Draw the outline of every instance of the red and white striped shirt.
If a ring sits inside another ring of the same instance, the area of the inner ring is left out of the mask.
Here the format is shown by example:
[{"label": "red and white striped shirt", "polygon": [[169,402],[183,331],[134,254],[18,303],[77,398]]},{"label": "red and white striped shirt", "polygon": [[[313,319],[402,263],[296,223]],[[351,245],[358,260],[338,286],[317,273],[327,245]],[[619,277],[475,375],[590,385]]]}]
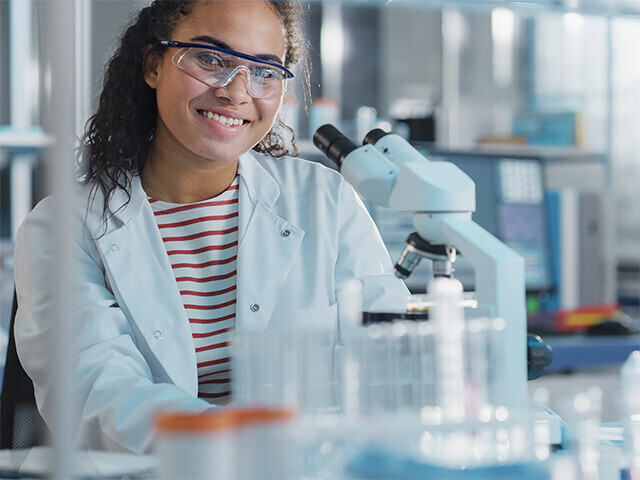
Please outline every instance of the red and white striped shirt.
[{"label": "red and white striped shirt", "polygon": [[231,378],[230,339],[235,327],[238,236],[238,175],[228,189],[213,199],[191,204],[172,204],[148,198],[153,211],[165,245],[189,320],[195,345],[199,385],[199,397],[207,399],[210,403],[227,403],[231,398]]}]

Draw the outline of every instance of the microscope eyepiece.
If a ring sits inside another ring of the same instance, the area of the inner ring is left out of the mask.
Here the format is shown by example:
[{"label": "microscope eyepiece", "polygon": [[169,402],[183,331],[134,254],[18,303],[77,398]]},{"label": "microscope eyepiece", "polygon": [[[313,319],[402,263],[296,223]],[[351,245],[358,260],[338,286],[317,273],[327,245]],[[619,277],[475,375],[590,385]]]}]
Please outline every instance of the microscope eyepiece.
[{"label": "microscope eyepiece", "polygon": [[389,134],[391,132],[387,132],[379,128],[377,128],[368,132],[365,136],[363,140],[363,145],[368,144],[374,145],[383,137]]},{"label": "microscope eyepiece", "polygon": [[313,137],[313,142],[316,147],[324,153],[327,157],[336,162],[340,168],[344,159],[347,155],[357,148],[355,144],[331,124],[326,124],[317,129]]}]

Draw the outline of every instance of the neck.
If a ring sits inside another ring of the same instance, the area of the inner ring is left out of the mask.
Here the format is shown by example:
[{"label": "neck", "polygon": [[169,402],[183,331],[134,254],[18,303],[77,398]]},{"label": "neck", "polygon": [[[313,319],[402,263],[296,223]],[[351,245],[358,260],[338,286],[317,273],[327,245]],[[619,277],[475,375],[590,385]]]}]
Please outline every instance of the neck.
[{"label": "neck", "polygon": [[228,162],[223,163],[201,158],[193,158],[193,154],[182,152],[174,152],[161,149],[153,142],[150,147],[146,161],[141,174],[142,185],[147,194],[155,199],[162,201],[181,204],[198,202],[212,198],[224,192],[234,180],[237,172],[238,161]]}]

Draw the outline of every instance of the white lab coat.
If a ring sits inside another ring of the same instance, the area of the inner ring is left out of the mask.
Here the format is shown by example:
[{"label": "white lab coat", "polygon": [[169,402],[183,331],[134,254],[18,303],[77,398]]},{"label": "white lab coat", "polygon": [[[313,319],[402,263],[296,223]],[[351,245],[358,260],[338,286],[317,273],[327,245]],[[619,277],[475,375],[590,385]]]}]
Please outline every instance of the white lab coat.
[{"label": "white lab coat", "polygon": [[[73,400],[81,418],[76,441],[81,448],[147,452],[152,446],[154,417],[160,409],[202,411],[212,406],[196,396],[198,389],[196,359],[189,323],[163,242],[138,176],[132,178],[130,202],[120,210],[127,196],[119,189],[110,200],[111,216],[102,224],[102,197],[99,193],[87,210],[88,188],[82,188],[81,201],[75,202],[76,227],[69,233],[73,255],[73,343],[74,347]],[[351,186],[336,172],[314,162],[288,157],[276,159],[250,151],[240,159],[238,272],[236,330],[304,327],[338,329],[336,290],[349,279],[360,278],[364,284],[364,310],[402,309],[409,293],[403,283],[393,276],[391,262],[372,220]],[[15,253],[15,276],[19,306],[15,328],[17,349],[25,370],[34,381],[37,404],[45,420],[51,426],[52,408],[51,382],[53,369],[49,347],[52,329],[53,291],[55,256],[51,240],[56,222],[53,203],[50,197],[37,205],[18,232]]]}]

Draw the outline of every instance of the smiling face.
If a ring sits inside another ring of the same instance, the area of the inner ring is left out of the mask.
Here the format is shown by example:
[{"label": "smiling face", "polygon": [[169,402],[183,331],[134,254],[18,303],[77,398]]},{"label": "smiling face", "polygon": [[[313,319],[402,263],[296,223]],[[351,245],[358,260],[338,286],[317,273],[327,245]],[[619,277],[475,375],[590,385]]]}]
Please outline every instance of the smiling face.
[{"label": "smiling face", "polygon": [[[273,124],[282,101],[282,95],[271,98],[252,98],[247,91],[245,72],[239,72],[226,87],[213,88],[191,77],[172,62],[172,56],[177,52],[177,48],[168,48],[160,58],[148,58],[145,67],[145,79],[148,85],[156,90],[158,117],[152,152],[165,158],[182,159],[205,165],[211,162],[228,163],[237,161],[238,157],[256,145],[267,133]],[[198,2],[191,13],[176,27],[170,40],[219,46],[280,63],[286,54],[286,41],[282,23],[276,11],[264,0],[241,1],[217,0]]]}]

